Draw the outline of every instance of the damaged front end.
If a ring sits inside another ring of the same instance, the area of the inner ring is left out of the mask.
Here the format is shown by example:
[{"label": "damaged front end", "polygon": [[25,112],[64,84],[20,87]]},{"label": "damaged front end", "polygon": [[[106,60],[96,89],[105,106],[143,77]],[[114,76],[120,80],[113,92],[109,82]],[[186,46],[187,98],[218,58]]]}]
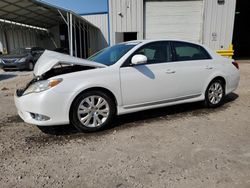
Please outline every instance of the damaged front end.
[{"label": "damaged front end", "polygon": [[[83,66],[75,65],[69,65],[61,64],[52,68],[52,69],[40,76],[36,76],[24,87],[20,89],[17,89],[16,94],[19,98],[20,97],[26,94],[29,94],[29,92],[27,92],[28,88],[29,88],[33,85],[34,85],[38,82],[46,83],[46,81],[48,85],[51,84],[54,86],[55,86],[55,82],[60,82],[63,80],[54,79],[48,80],[51,78],[60,75],[65,74],[82,71],[87,70],[94,69],[94,67]],[[41,92],[40,90],[39,92]]]},{"label": "damaged front end", "polygon": [[16,96],[20,97],[23,96],[24,92],[28,89],[26,88],[29,88],[29,86],[36,82],[40,80],[40,77],[34,77],[30,82],[29,81],[27,85],[26,83],[26,86],[22,88],[17,89],[16,92]]},{"label": "damaged front end", "polygon": [[49,79],[51,78],[59,75],[72,73],[75,72],[84,71],[97,68],[103,68],[107,66],[102,64],[101,64],[82,59],[63,54],[51,51],[46,50],[42,56],[40,57],[35,66],[34,71],[34,78],[24,87],[20,89],[17,89],[16,94],[16,96],[20,97],[27,94],[36,92],[37,93],[53,87],[58,84],[63,80],[61,79]]}]

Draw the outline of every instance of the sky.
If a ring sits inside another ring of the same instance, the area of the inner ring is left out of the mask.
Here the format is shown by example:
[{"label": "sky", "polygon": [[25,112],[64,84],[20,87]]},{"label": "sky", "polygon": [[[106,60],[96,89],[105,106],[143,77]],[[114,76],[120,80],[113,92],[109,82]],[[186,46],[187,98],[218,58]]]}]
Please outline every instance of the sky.
[{"label": "sky", "polygon": [[74,11],[75,13],[82,14],[92,13],[101,12],[107,12],[107,0],[41,0],[43,1],[51,4],[54,5],[67,9]]}]

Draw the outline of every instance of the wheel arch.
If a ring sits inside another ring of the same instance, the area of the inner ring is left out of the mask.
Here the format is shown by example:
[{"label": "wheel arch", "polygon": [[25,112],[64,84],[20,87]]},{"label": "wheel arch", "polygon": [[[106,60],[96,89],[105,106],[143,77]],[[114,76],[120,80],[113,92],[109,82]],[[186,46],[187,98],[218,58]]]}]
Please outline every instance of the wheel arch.
[{"label": "wheel arch", "polygon": [[226,85],[226,79],[222,76],[216,76],[216,77],[212,79],[209,83],[209,85],[212,81],[217,80],[221,80],[223,84],[224,88]]},{"label": "wheel arch", "polygon": [[31,57],[32,58],[27,58],[27,60],[25,60],[29,63],[30,62],[34,64],[35,64],[35,62],[33,58]]},{"label": "wheel arch", "polygon": [[79,96],[83,93],[90,91],[101,91],[107,94],[108,95],[114,100],[116,108],[115,111],[116,109],[116,114],[117,112],[117,107],[118,103],[116,98],[113,92],[112,93],[109,89],[102,87],[92,87],[85,89],[78,93],[71,102],[69,110],[69,118],[72,112],[72,106],[74,102],[77,98]]},{"label": "wheel arch", "polygon": [[227,82],[224,76],[220,75],[215,75],[217,76],[214,76],[210,79],[209,80],[207,84],[206,85],[206,86],[204,90],[204,95],[210,83],[214,81],[215,80],[221,80],[223,82],[223,86],[226,93],[226,86]]}]

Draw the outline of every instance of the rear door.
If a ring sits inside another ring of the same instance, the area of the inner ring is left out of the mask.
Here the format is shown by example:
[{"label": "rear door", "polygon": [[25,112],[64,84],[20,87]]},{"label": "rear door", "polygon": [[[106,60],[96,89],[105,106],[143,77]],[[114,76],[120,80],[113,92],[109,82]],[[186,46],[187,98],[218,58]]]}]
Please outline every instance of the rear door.
[{"label": "rear door", "polygon": [[201,95],[205,84],[209,76],[213,71],[213,66],[211,57],[208,53],[202,46],[186,42],[181,42],[173,41],[172,46],[174,54],[174,61],[168,64],[168,69],[175,71],[173,83],[175,90],[176,98],[182,99],[186,99],[194,97]]}]

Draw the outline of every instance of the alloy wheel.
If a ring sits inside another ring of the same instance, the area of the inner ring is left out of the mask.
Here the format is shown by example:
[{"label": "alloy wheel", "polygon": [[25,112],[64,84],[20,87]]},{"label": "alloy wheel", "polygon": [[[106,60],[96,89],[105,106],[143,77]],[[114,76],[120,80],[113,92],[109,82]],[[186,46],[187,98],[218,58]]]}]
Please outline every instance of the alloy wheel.
[{"label": "alloy wheel", "polygon": [[210,103],[214,105],[219,104],[222,99],[223,95],[223,85],[222,87],[221,83],[217,82],[215,82],[211,84],[208,90],[208,98]]},{"label": "alloy wheel", "polygon": [[94,95],[93,96],[89,96],[85,98],[81,101],[77,111],[78,118],[82,125],[83,125],[90,128],[98,127],[102,125],[106,121],[108,117],[110,112],[110,108],[108,103],[103,97]]}]

